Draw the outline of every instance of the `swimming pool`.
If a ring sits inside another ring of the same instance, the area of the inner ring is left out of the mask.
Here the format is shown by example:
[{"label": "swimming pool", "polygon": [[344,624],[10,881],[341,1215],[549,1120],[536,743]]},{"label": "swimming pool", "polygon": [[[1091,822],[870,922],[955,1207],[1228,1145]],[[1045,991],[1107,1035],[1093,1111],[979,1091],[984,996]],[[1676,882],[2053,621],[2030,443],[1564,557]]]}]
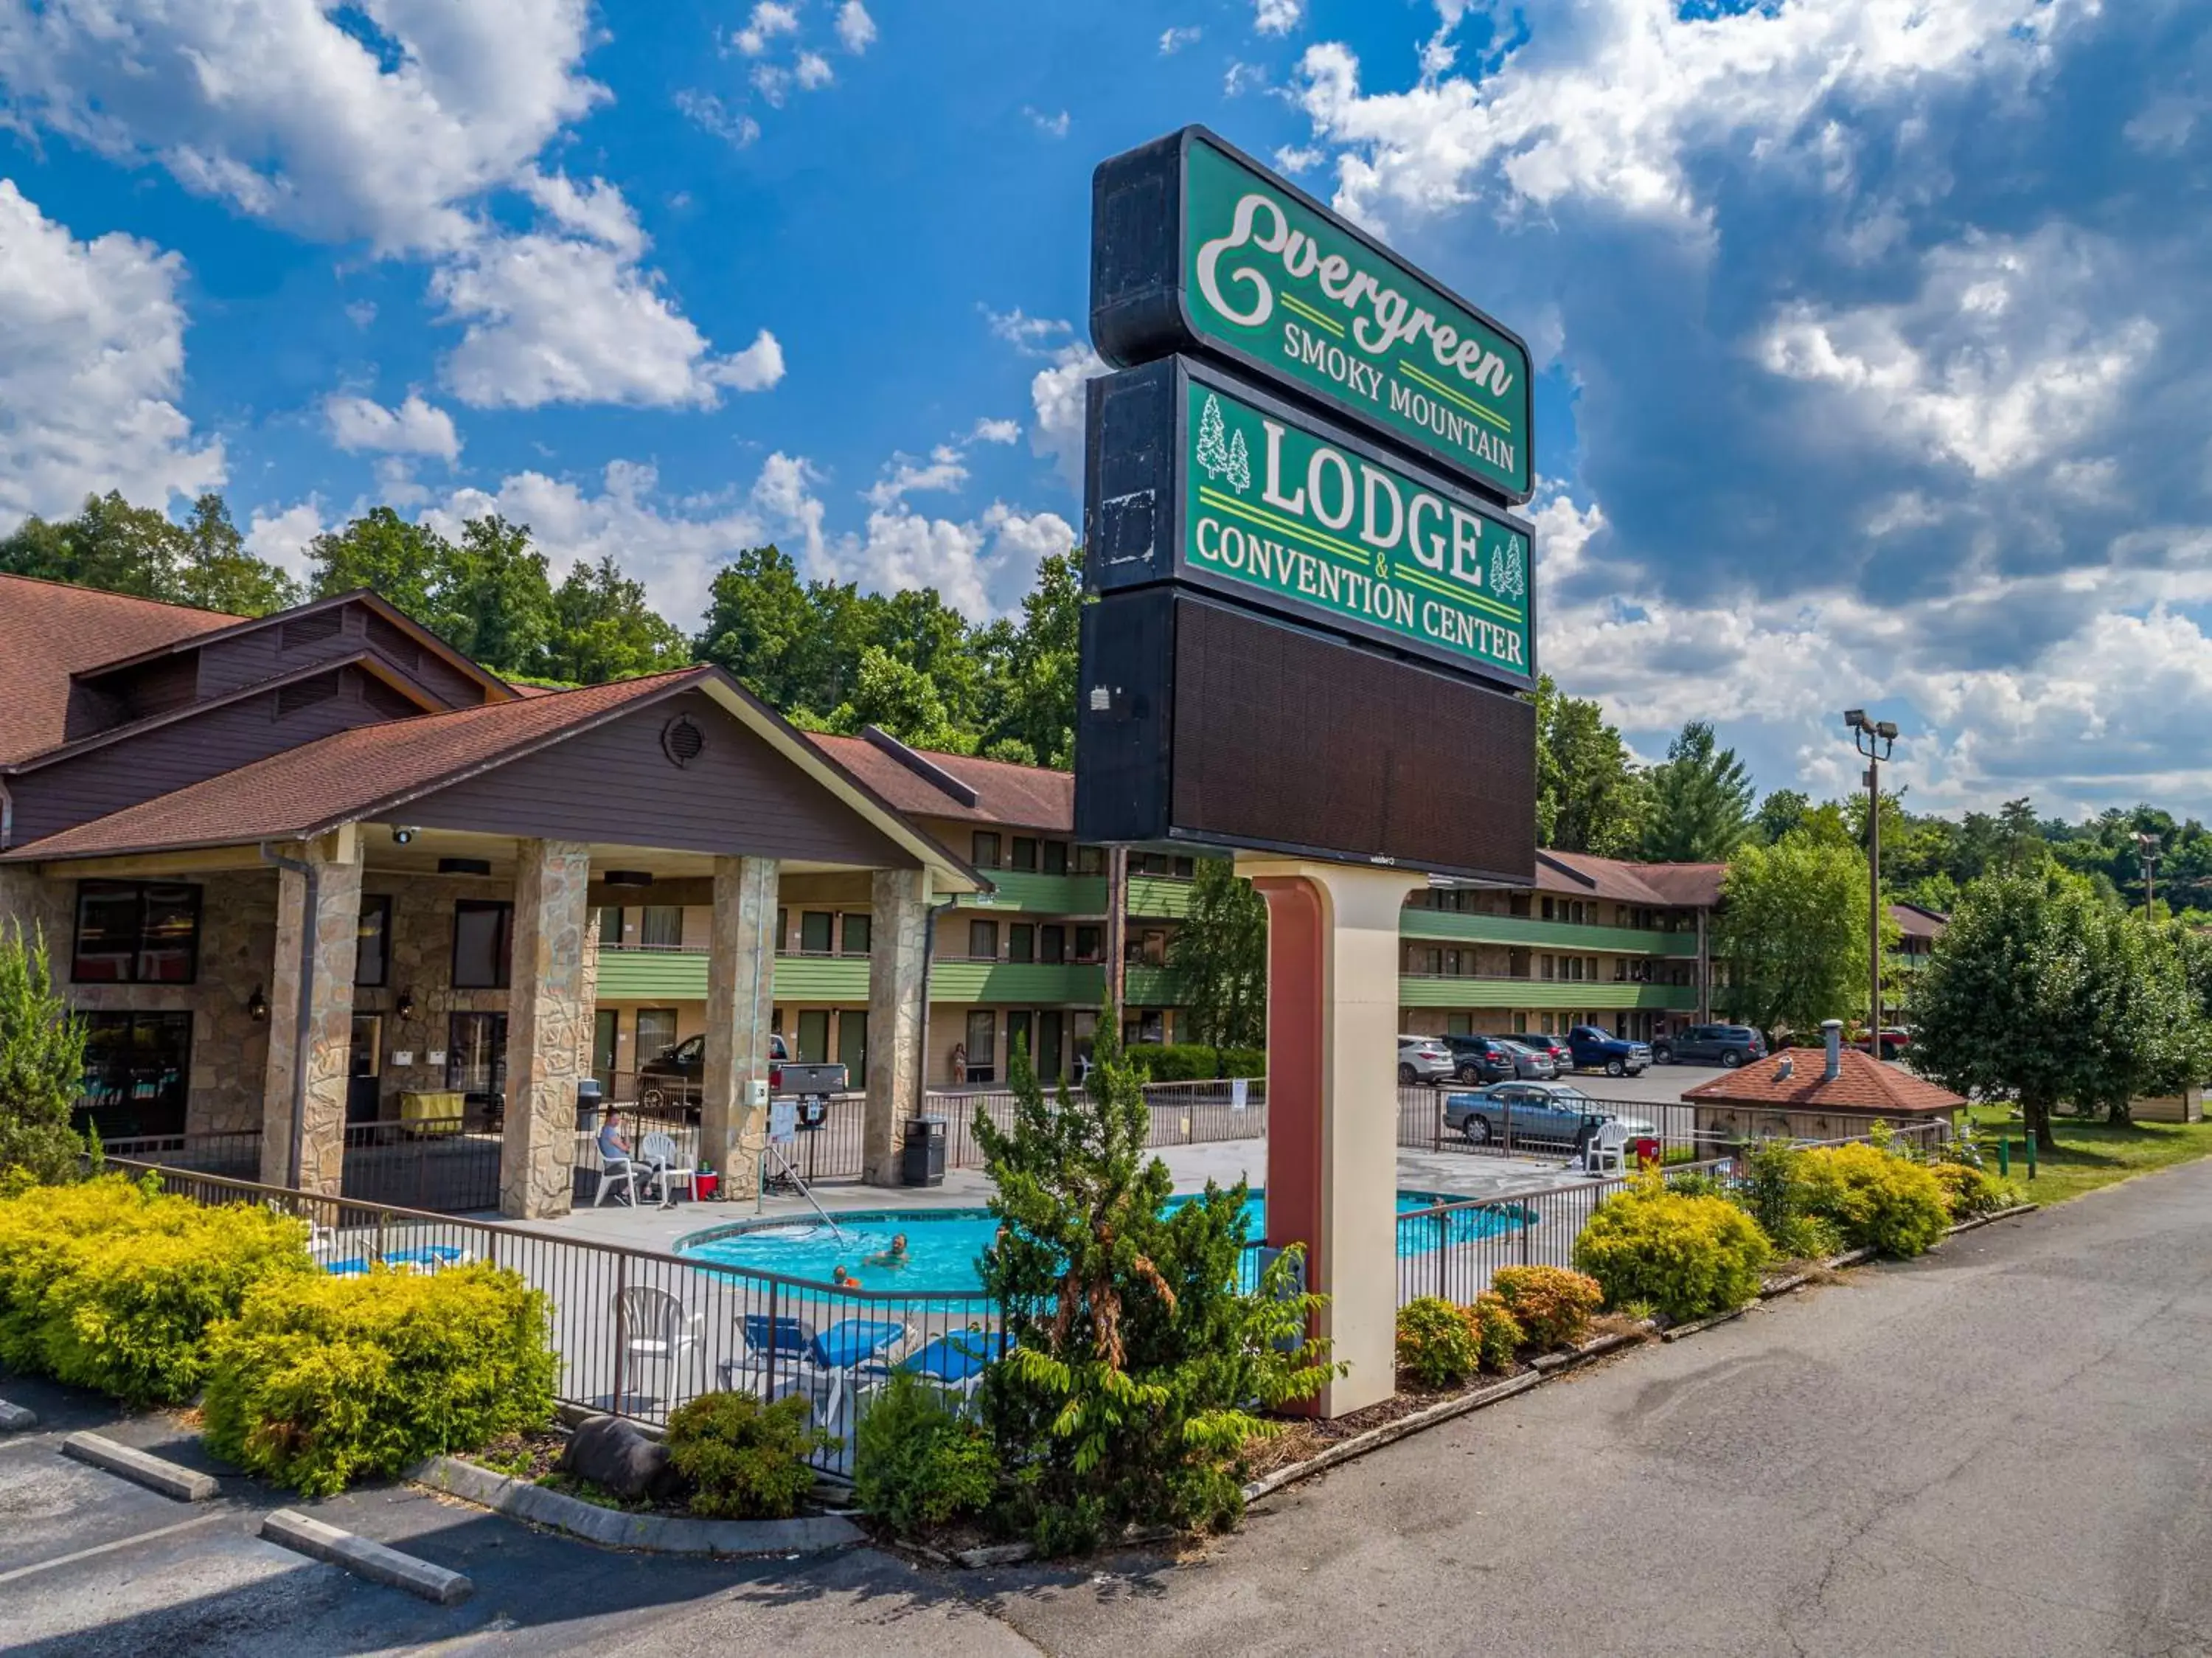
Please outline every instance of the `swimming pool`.
[{"label": "swimming pool", "polygon": [[[676,1253],[695,1259],[825,1284],[841,1265],[865,1289],[960,1293],[978,1290],[976,1259],[991,1244],[998,1225],[987,1209],[877,1210],[836,1216],[836,1233],[811,1218],[717,1229],[679,1240]],[[1510,1233],[1534,1222],[1534,1215],[1515,1204],[1452,1212],[1444,1240],[1454,1244]],[[1397,1253],[1401,1258],[1427,1253],[1439,1247],[1439,1223],[1431,1219],[1398,1227]],[[1455,1200],[1451,1194],[1401,1191],[1396,1204],[1401,1216]],[[1243,1206],[1248,1238],[1264,1236],[1264,1193],[1254,1192]],[[908,1241],[905,1263],[896,1266],[883,1259],[895,1236],[903,1234]],[[1170,1200],[1170,1208],[1192,1200],[1187,1194]]]}]

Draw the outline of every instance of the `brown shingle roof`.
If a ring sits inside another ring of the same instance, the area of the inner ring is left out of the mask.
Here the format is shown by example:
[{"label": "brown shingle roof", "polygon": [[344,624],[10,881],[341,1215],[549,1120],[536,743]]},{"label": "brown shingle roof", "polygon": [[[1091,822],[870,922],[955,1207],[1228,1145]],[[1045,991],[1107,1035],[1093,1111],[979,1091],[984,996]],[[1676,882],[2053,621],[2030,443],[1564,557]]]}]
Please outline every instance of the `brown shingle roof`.
[{"label": "brown shingle roof", "polygon": [[947,794],[864,737],[809,733],[809,740],[898,809],[914,814],[1040,829],[1066,834],[1073,832],[1073,777],[1071,772],[930,751],[915,751],[975,791],[977,801],[972,807]]},{"label": "brown shingle roof", "polygon": [[359,817],[653,698],[689,687],[716,672],[709,667],[695,667],[574,691],[371,725],[341,732],[58,833],[5,854],[9,862],[113,855],[184,847],[236,844],[310,834]]},{"label": "brown shingle roof", "polygon": [[79,587],[13,576],[0,576],[0,765],[20,760],[60,746],[64,741],[73,675],[131,655],[238,625],[241,618]]},{"label": "brown shingle roof", "polygon": [[1904,937],[1934,940],[1941,936],[1948,925],[1948,917],[1937,911],[1913,904],[1899,902],[1889,905],[1889,912]]},{"label": "brown shingle roof", "polygon": [[[1819,1110],[1873,1116],[1926,1116],[1945,1113],[1967,1103],[1964,1098],[1897,1067],[1880,1063],[1861,1050],[1846,1047],[1839,1054],[1839,1074],[1832,1082],[1825,1078],[1825,1051],[1819,1048],[1794,1048],[1770,1057],[1683,1092],[1681,1100],[1692,1105],[1735,1105],[1784,1109]],[[1791,1063],[1792,1075],[1785,1078],[1780,1075],[1785,1061]]]},{"label": "brown shingle roof", "polygon": [[1636,905],[1662,906],[1709,907],[1717,903],[1727,866],[1721,863],[1639,863],[1579,853],[1543,850],[1538,853],[1536,886],[1539,890],[1583,897],[1599,897]]}]

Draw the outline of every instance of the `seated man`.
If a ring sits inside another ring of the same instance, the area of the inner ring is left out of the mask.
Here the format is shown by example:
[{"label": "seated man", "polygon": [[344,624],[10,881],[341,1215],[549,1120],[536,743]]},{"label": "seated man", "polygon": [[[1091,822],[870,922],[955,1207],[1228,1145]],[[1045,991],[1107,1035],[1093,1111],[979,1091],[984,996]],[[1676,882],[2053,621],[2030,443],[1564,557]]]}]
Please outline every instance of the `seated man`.
[{"label": "seated man", "polygon": [[[602,1122],[597,1135],[597,1146],[602,1160],[601,1180],[617,1179],[627,1183],[631,1174],[632,1153],[629,1144],[621,1128],[614,1105],[610,1103],[604,1107]],[[634,1191],[625,1194],[625,1202],[634,1201]]]},{"label": "seated man", "polygon": [[865,1258],[863,1265],[895,1269],[904,1269],[908,1264],[907,1235],[902,1233],[895,1234],[886,1250]]}]

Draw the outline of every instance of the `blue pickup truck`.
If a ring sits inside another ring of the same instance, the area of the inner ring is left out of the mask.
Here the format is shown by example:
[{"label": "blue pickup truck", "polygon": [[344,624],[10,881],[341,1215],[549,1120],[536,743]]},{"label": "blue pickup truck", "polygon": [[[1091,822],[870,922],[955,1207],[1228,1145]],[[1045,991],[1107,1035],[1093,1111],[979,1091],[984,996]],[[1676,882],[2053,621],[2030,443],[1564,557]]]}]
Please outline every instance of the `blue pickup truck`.
[{"label": "blue pickup truck", "polygon": [[1652,1064],[1653,1055],[1650,1047],[1644,1043],[1613,1036],[1595,1027],[1584,1025],[1571,1028],[1564,1039],[1571,1052],[1572,1064],[1577,1070],[1601,1070],[1608,1076],[1638,1076]]}]

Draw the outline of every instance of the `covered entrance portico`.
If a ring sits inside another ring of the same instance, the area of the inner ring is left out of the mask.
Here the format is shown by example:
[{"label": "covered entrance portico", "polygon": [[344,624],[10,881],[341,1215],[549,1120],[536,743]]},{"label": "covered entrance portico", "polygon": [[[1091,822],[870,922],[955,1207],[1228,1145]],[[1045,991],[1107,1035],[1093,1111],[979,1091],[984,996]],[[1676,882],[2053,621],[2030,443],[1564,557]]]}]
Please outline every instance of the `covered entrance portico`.
[{"label": "covered entrance portico", "polygon": [[979,890],[975,874],[716,669],[704,668],[341,733],[10,851],[0,869],[0,899],[43,926],[64,978],[90,893],[143,883],[193,891],[192,968],[176,983],[70,985],[78,1006],[185,1012],[193,1025],[183,1131],[259,1131],[262,1180],[339,1195],[364,1147],[454,1137],[496,1159],[498,1207],[516,1218],[558,1215],[571,1206],[578,1082],[591,1075],[600,907],[642,902],[705,906],[712,917],[699,1153],[742,1192],[756,1179],[766,1120],[752,1084],[766,1082],[778,903],[830,901],[871,913],[866,1178],[894,1179],[899,1124],[920,1095],[922,937],[931,896]]}]

